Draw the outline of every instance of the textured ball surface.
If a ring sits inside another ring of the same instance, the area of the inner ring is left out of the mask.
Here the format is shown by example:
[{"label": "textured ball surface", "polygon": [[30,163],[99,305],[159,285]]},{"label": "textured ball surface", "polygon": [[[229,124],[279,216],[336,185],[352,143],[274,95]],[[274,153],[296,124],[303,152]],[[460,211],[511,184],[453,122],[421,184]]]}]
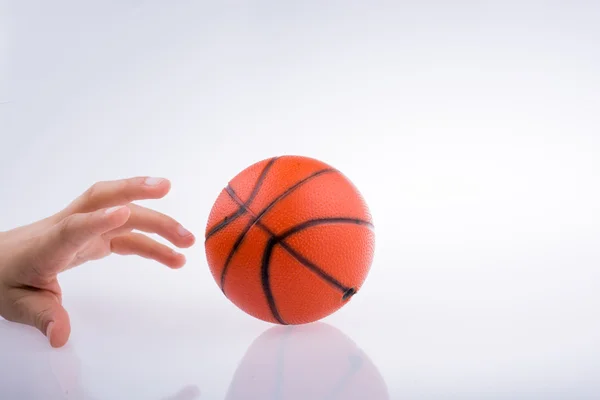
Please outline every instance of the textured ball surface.
[{"label": "textured ball surface", "polygon": [[370,212],[361,194],[348,178],[334,168],[318,160],[299,156],[283,156],[260,161],[248,167],[233,178],[217,198],[209,215],[205,236],[205,247],[208,264],[215,280],[227,298],[243,311],[261,320],[281,324],[301,324],[313,322],[332,314],[346,304],[361,288],[369,272],[373,258],[375,237]]}]

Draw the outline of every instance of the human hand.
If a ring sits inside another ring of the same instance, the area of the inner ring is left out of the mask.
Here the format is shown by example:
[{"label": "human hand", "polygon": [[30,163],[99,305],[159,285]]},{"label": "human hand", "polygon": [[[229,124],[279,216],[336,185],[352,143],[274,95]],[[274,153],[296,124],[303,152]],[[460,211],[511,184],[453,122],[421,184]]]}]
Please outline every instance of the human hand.
[{"label": "human hand", "polygon": [[133,203],[136,200],[163,198],[170,191],[170,181],[159,178],[136,177],[129,179],[96,183],[61,211],[40,221],[5,232],[0,232],[0,316],[10,321],[34,326],[46,335],[52,347],[62,347],[68,340],[71,331],[69,315],[62,305],[62,292],[57,279],[59,273],[89,261],[101,259],[113,253],[123,255],[136,255],[157,261],[173,269],[182,267],[186,261],[183,255],[137,231],[158,234],[179,248],[186,248],[194,245],[195,237],[171,217]]}]

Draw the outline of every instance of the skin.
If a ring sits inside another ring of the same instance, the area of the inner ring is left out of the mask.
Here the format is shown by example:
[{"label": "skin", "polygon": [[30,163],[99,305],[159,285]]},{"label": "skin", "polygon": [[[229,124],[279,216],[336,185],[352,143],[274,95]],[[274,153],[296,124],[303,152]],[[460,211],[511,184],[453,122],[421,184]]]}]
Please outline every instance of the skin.
[{"label": "skin", "polygon": [[172,269],[182,268],[186,261],[185,256],[139,232],[158,234],[179,248],[187,248],[195,244],[195,237],[178,222],[166,215],[133,203],[137,200],[160,199],[170,191],[171,184],[167,179],[146,177],[135,177],[130,179],[100,182],[93,185],[66,207],[55,214],[37,222],[0,233],[0,315],[7,320],[35,327],[47,337],[52,347],[63,347],[67,342],[71,332],[69,315],[62,305],[62,291],[57,278],[60,273],[90,261],[104,258],[113,253],[121,255],[135,255],[154,260]]}]

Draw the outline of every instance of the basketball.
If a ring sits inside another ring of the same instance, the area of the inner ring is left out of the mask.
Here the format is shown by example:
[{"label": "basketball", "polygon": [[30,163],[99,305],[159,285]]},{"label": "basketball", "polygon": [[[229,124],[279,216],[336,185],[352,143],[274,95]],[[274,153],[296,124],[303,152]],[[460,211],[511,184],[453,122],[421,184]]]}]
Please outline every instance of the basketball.
[{"label": "basketball", "polygon": [[369,273],[374,255],[375,237],[372,217],[363,196],[349,179],[334,167],[313,158],[289,155],[262,160],[246,168],[233,178],[218,196],[210,212],[205,233],[205,251],[211,273],[222,292],[237,307],[251,316],[274,324],[289,325],[305,324],[319,320],[337,311],[358,294]]}]

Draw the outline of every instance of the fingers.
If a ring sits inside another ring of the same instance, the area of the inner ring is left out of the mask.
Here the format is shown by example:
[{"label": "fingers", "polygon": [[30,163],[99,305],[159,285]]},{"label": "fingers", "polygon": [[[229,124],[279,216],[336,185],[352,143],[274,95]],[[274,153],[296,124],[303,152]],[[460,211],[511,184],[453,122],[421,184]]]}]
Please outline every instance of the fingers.
[{"label": "fingers", "polygon": [[116,206],[111,208],[103,209],[91,213],[81,214],[74,214],[67,217],[54,227],[52,234],[48,236],[52,246],[57,249],[62,249],[67,252],[73,252],[78,250],[90,240],[119,227],[126,223],[130,215],[130,209],[126,206]]},{"label": "fingers", "polygon": [[114,237],[135,229],[141,231],[149,233],[155,233],[170,241],[174,245],[181,248],[187,248],[191,246],[195,243],[195,238],[193,234],[185,229],[182,225],[172,218],[159,212],[134,204],[127,205],[131,211],[128,221],[121,227],[107,234],[110,237]]},{"label": "fingers", "polygon": [[66,344],[70,336],[71,330],[69,315],[59,302],[54,294],[46,291],[40,291],[33,293],[20,289],[15,294],[15,300],[13,301],[8,313],[7,318],[11,321],[28,325],[37,328],[40,332],[46,336],[52,347],[61,347]]},{"label": "fingers", "polygon": [[93,185],[74,201],[69,207],[74,212],[84,213],[99,209],[132,202],[136,200],[153,199],[163,198],[169,191],[171,186],[169,181],[163,178],[143,177],[135,177],[119,180],[98,182]]},{"label": "fingers", "polygon": [[137,255],[149,259],[155,260],[171,268],[181,268],[185,263],[185,256],[154,240],[145,235],[136,233],[132,233],[125,235],[116,237],[111,240],[111,251],[116,254],[123,255]]},{"label": "fingers", "polygon": [[117,206],[111,208],[99,210],[91,213],[81,214],[73,214],[65,218],[51,228],[48,234],[41,236],[33,254],[32,253],[34,267],[41,273],[46,275],[60,272],[68,263],[72,261],[77,252],[92,240],[107,232],[115,229],[125,224],[130,214],[129,208],[125,206]]},{"label": "fingers", "polygon": [[66,218],[59,224],[55,227],[55,236],[53,239],[68,246],[72,246],[72,250],[76,250],[93,238],[97,237],[111,230],[118,228],[126,223],[131,213],[127,206],[116,206],[109,208],[99,210],[91,213],[83,214],[74,214]]}]

